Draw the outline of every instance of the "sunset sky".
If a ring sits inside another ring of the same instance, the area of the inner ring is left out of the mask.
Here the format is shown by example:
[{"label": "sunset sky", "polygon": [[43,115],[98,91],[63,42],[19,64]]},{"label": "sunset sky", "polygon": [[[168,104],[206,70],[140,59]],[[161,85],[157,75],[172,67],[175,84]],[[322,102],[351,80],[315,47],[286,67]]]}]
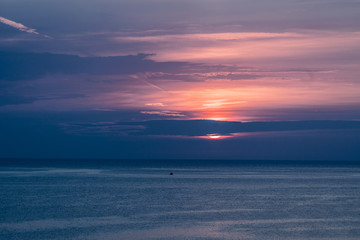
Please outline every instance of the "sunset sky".
[{"label": "sunset sky", "polygon": [[356,160],[360,159],[360,0],[181,0],[61,0],[1,0],[0,8],[0,158],[74,158],[209,159]]}]

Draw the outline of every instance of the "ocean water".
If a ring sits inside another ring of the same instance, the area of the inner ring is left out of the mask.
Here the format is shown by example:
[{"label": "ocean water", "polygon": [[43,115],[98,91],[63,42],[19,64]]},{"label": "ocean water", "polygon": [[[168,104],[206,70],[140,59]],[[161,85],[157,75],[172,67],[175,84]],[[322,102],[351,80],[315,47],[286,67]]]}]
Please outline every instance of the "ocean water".
[{"label": "ocean water", "polygon": [[274,164],[260,165],[195,164],[172,166],[163,165],[107,166],[86,165],[76,166],[0,166],[0,239],[38,240],[63,239],[86,240],[158,240],[163,239],[220,240],[235,239],[248,240],[314,239],[339,240],[360,239],[360,166],[315,164],[301,165]]}]

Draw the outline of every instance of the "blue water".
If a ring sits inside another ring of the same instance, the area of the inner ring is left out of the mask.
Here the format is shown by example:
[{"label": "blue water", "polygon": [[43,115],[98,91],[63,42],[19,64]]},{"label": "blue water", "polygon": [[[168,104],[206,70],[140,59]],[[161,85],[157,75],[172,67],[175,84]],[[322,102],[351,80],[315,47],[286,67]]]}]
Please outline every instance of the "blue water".
[{"label": "blue water", "polygon": [[313,165],[301,166],[271,164],[267,165],[211,166],[194,164],[189,166],[146,166],[135,166],[110,166],[106,167],[86,166],[37,167],[6,166],[0,167],[0,239],[9,240],[15,239],[28,240],[70,239],[83,240],[107,240],[212,239],[273,240],[332,239],[337,240],[360,239],[360,166]]}]

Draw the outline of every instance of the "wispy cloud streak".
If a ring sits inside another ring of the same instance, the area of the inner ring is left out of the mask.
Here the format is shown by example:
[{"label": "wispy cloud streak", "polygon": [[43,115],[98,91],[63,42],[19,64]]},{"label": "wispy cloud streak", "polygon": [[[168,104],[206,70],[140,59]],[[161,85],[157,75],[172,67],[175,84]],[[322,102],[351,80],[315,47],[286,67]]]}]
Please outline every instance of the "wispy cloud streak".
[{"label": "wispy cloud streak", "polygon": [[17,30],[29,33],[43,36],[47,38],[51,38],[47,35],[45,35],[38,33],[36,29],[30,28],[20,23],[18,23],[14,21],[1,17],[0,18],[0,22],[1,22],[14,28],[19,29]]}]

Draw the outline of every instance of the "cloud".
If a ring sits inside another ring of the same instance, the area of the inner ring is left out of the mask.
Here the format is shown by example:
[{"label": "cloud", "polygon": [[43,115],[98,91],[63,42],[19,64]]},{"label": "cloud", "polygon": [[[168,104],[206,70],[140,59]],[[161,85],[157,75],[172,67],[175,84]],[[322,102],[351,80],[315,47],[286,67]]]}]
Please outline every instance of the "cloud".
[{"label": "cloud", "polygon": [[122,74],[129,75],[130,78],[135,79],[156,88],[163,90],[155,84],[146,80],[174,80],[187,82],[200,81],[205,81],[209,79],[227,79],[232,80],[255,79],[263,76],[255,73],[256,69],[244,68],[238,66],[220,65],[210,65],[186,62],[169,61],[165,62],[159,62],[148,58],[154,54],[145,54],[141,53],[134,55],[103,57],[81,57],[76,55],[48,53],[14,52],[0,51],[0,79],[5,80],[29,80],[39,78],[48,75],[61,74],[68,75],[79,74],[102,75],[117,75]]},{"label": "cloud", "polygon": [[185,117],[185,115],[179,112],[175,111],[141,111],[142,114],[157,115],[169,117]]},{"label": "cloud", "polygon": [[[118,135],[149,136],[166,136],[170,137],[183,136],[190,137],[205,136],[209,136],[209,134],[216,134],[226,136],[235,136],[240,133],[260,133],[281,132],[319,130],[331,130],[360,129],[360,121],[330,121],[326,120],[318,121],[279,121],[257,122],[234,122],[224,121],[202,120],[148,120],[150,121],[136,122],[122,122],[103,124],[86,123],[72,124],[68,125],[66,127],[79,134],[93,134],[91,133]],[[106,129],[106,131],[101,131],[101,129]]]},{"label": "cloud", "polygon": [[[246,137],[228,137],[223,141],[211,140],[207,138],[199,138],[195,136],[203,133],[210,134],[231,132],[242,127],[247,128],[248,123],[240,123],[198,120],[194,121],[147,121],[126,122],[130,119],[144,119],[139,112],[100,111],[36,112],[0,112],[0,157],[5,158],[65,158],[74,159],[97,158],[132,159],[136,158],[145,159],[181,159],[185,158],[194,159],[206,159],[210,158],[225,159],[250,159],[319,160],[356,160],[360,159],[360,150],[358,146],[360,139],[360,128],[352,125],[359,125],[359,122],[338,122],[338,130],[284,132],[261,134],[250,134]],[[165,138],[161,130],[161,124],[172,131]],[[292,123],[295,125],[306,124],[302,121]],[[320,121],[316,125],[321,126],[324,121]],[[182,134],[179,138],[174,134]],[[276,130],[274,124],[271,129]],[[325,123],[324,127],[330,128]],[[336,129],[335,125],[330,129]],[[348,128],[343,130],[339,127]]]},{"label": "cloud", "polygon": [[27,97],[21,96],[15,96],[3,95],[1,96],[0,97],[0,106],[11,105],[24,104],[33,102],[36,99],[34,98]]},{"label": "cloud", "polygon": [[166,106],[162,103],[148,103],[144,105],[149,106],[163,107]]},{"label": "cloud", "polygon": [[8,25],[21,31],[23,31],[29,33],[36,34],[40,34],[35,30],[37,29],[34,29],[27,27],[20,23],[15,22],[11,20],[1,17],[0,18],[0,22],[1,22]]},{"label": "cloud", "polygon": [[39,78],[51,74],[81,74],[102,75],[133,74],[143,72],[179,72],[192,66],[192,64],[184,62],[156,62],[146,58],[152,54],[141,54],[124,56],[108,57],[81,57],[74,55],[43,53],[30,53],[6,52],[0,52],[0,79],[5,80],[29,80]]},{"label": "cloud", "polygon": [[290,32],[281,33],[259,32],[222,32],[220,33],[208,33],[186,34],[169,34],[165,35],[145,36],[135,36],[115,37],[113,40],[135,42],[133,41],[146,42],[156,42],[181,41],[187,41],[191,40],[200,41],[204,40],[209,41],[226,41],[251,40],[279,38],[292,38],[301,36],[301,34]]},{"label": "cloud", "polygon": [[141,36],[124,36],[112,37],[113,41],[121,44],[140,43],[143,50],[145,46],[158,54],[153,58],[159,61],[177,60],[207,63],[240,64],[244,62],[259,65],[270,66],[269,61],[277,62],[277,65],[292,66],[296,62],[297,65],[306,63],[310,60],[319,65],[319,61],[338,64],[343,60],[338,56],[345,56],[345,61],[352,62],[352,58],[359,59],[358,49],[360,36],[358,31],[328,31],[320,30],[316,31],[306,30],[298,30],[295,32],[229,32],[205,33],[149,35]]},{"label": "cloud", "polygon": [[20,31],[26,32],[32,34],[40,35],[45,37],[47,38],[51,38],[47,35],[45,35],[38,33],[36,29],[30,28],[20,23],[15,22],[11,20],[1,17],[0,18],[0,22],[1,22],[7,25],[17,29]]},{"label": "cloud", "polygon": [[[20,96],[36,100],[32,102],[25,101],[21,104],[13,104],[14,100],[2,100],[2,110],[32,111],[60,109],[84,110],[99,109],[131,109],[135,111],[156,111],[142,115],[146,117],[174,114],[165,111],[175,111],[175,114],[187,112],[197,113],[195,118],[239,121],[261,119],[252,117],[254,112],[264,109],[308,107],[316,104],[320,106],[353,104],[359,102],[359,84],[346,84],[345,80],[332,73],[316,72],[303,68],[291,69],[287,73],[285,68],[278,71],[272,70],[236,66],[195,64],[188,62],[158,62],[149,58],[151,54],[144,54],[108,57],[81,57],[73,55],[46,53],[29,53],[0,51],[0,80],[1,86],[8,95]],[[83,97],[70,98],[69,95],[81,95]],[[303,81],[310,78],[311,84]],[[32,80],[31,84],[26,80]]]}]

